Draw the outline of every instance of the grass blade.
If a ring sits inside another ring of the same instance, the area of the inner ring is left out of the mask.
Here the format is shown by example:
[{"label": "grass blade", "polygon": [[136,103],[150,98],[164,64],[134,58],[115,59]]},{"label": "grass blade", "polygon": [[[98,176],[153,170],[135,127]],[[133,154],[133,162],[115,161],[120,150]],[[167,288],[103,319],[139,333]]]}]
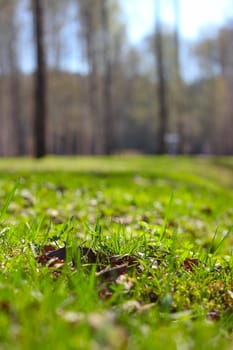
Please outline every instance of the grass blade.
[{"label": "grass blade", "polygon": [[168,222],[170,218],[171,211],[173,203],[174,195],[172,191],[169,201],[168,206],[166,212],[165,218],[164,220],[164,224],[163,224],[161,233],[160,240],[163,240],[164,236],[165,236],[168,223]]},{"label": "grass blade", "polygon": [[224,236],[218,244],[216,248],[215,249],[214,255],[215,253],[216,255],[216,253],[220,248],[228,237],[229,237],[233,230],[233,225]]},{"label": "grass blade", "polygon": [[12,200],[19,185],[19,179],[18,179],[15,184],[13,188],[9,194],[8,195],[4,205],[0,211],[0,220],[1,222],[6,213]]}]

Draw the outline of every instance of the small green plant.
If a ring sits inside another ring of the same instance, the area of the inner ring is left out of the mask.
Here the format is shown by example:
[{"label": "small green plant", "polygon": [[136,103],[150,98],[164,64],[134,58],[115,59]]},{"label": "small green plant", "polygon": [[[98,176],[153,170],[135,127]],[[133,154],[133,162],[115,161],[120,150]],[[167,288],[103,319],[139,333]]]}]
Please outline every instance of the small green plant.
[{"label": "small green plant", "polygon": [[1,209],[0,207],[0,221],[1,223],[7,211],[11,202],[18,187],[19,183],[19,181],[16,181],[15,184],[12,189],[7,196],[7,197],[4,204],[3,205]]},{"label": "small green plant", "polygon": [[41,160],[39,168],[36,162],[25,159],[14,162],[10,160],[0,161],[1,176],[0,185],[0,349],[50,349],[54,347],[61,349],[165,349],[219,349],[232,350],[233,308],[233,286],[232,282],[233,264],[232,250],[233,196],[232,188],[233,182],[232,169],[224,159],[215,160],[202,158],[134,157],[84,158],[50,158]]}]

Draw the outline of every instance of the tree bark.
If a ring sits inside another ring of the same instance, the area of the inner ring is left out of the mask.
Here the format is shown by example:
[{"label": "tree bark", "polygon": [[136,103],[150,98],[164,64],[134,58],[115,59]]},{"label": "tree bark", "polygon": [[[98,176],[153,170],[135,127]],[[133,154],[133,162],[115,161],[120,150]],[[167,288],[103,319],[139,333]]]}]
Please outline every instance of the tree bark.
[{"label": "tree bark", "polygon": [[112,97],[112,71],[110,47],[109,19],[109,11],[107,6],[107,0],[102,0],[101,5],[101,16],[103,39],[103,64],[104,68],[103,87],[104,126],[104,142],[105,154],[109,155],[113,152],[114,148],[115,139],[114,130],[114,125]]},{"label": "tree bark", "polygon": [[180,37],[179,33],[180,19],[180,4],[179,0],[173,0],[174,2],[175,24],[174,39],[175,45],[175,81],[176,85],[175,100],[175,110],[177,126],[177,132],[179,137],[178,146],[178,153],[181,154],[185,153],[185,141],[184,126],[184,122],[182,116],[182,109],[181,102],[183,91],[183,86],[181,77],[180,56]]},{"label": "tree bark", "polygon": [[163,44],[161,24],[160,13],[160,0],[156,0],[156,6],[157,4],[156,11],[157,9],[156,18],[156,40],[155,44],[156,50],[156,63],[158,82],[157,89],[157,93],[159,112],[158,110],[159,116],[159,120],[158,141],[158,153],[163,154],[167,152],[166,147],[165,136],[167,131],[168,117],[167,95],[167,91],[165,77],[164,57],[163,52]]},{"label": "tree bark", "polygon": [[86,49],[86,53],[88,65],[88,90],[89,108],[90,114],[89,118],[90,126],[90,150],[91,154],[98,154],[102,153],[102,137],[101,133],[102,123],[100,109],[100,101],[99,90],[100,92],[99,82],[97,62],[97,55],[95,43],[95,21],[94,14],[98,7],[92,0],[81,0],[80,3],[82,24],[83,24],[84,33]]},{"label": "tree bark", "polygon": [[47,106],[46,99],[47,95],[46,72],[45,53],[44,46],[44,29],[43,6],[43,0],[32,0],[34,17],[34,28],[36,48],[36,61],[35,84],[35,96],[34,125],[34,157],[39,158],[45,156],[46,152],[46,120]]}]

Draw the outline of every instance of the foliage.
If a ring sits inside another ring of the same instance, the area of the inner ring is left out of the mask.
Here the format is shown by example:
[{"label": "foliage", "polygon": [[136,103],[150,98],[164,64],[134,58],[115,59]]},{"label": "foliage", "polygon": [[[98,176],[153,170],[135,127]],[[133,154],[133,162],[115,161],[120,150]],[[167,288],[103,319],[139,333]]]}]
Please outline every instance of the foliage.
[{"label": "foliage", "polygon": [[[46,124],[47,141],[46,150],[48,154],[100,154],[117,152],[128,149],[146,153],[157,153],[161,142],[164,138],[159,130],[159,104],[161,100],[156,93],[158,89],[158,70],[156,71],[156,54],[155,43],[158,38],[158,28],[137,44],[130,42],[128,35],[128,24],[123,11],[123,3],[118,0],[108,0],[106,10],[102,5],[106,2],[94,0],[44,0],[45,24],[45,54],[47,62],[48,93],[48,116]],[[164,68],[164,74],[166,82],[167,109],[169,115],[166,132],[179,139],[179,144],[167,146],[169,153],[185,153],[232,154],[233,149],[231,132],[232,128],[232,21],[227,21],[219,28],[205,32],[195,41],[188,42],[179,36],[178,29],[179,25],[178,0],[172,2],[176,11],[174,28],[166,28],[166,23],[161,23],[161,36],[163,55],[160,66]],[[0,119],[1,123],[0,138],[0,156],[32,155],[33,145],[33,91],[34,69],[36,65],[34,52],[32,7],[29,0],[13,0],[9,2],[1,1],[0,28]],[[106,143],[113,144],[106,148]]]}]

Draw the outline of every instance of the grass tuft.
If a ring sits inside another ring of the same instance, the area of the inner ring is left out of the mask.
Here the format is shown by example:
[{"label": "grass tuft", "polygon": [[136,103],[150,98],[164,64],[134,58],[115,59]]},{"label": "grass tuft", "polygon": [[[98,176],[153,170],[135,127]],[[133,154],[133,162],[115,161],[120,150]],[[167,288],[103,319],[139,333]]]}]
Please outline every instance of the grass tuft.
[{"label": "grass tuft", "polygon": [[172,157],[138,157],[50,158],[38,161],[26,160],[1,160],[0,202],[0,348],[13,349],[50,348],[67,349],[140,349],[190,349],[232,349],[233,311],[233,258],[232,254],[233,192],[231,159]]}]

